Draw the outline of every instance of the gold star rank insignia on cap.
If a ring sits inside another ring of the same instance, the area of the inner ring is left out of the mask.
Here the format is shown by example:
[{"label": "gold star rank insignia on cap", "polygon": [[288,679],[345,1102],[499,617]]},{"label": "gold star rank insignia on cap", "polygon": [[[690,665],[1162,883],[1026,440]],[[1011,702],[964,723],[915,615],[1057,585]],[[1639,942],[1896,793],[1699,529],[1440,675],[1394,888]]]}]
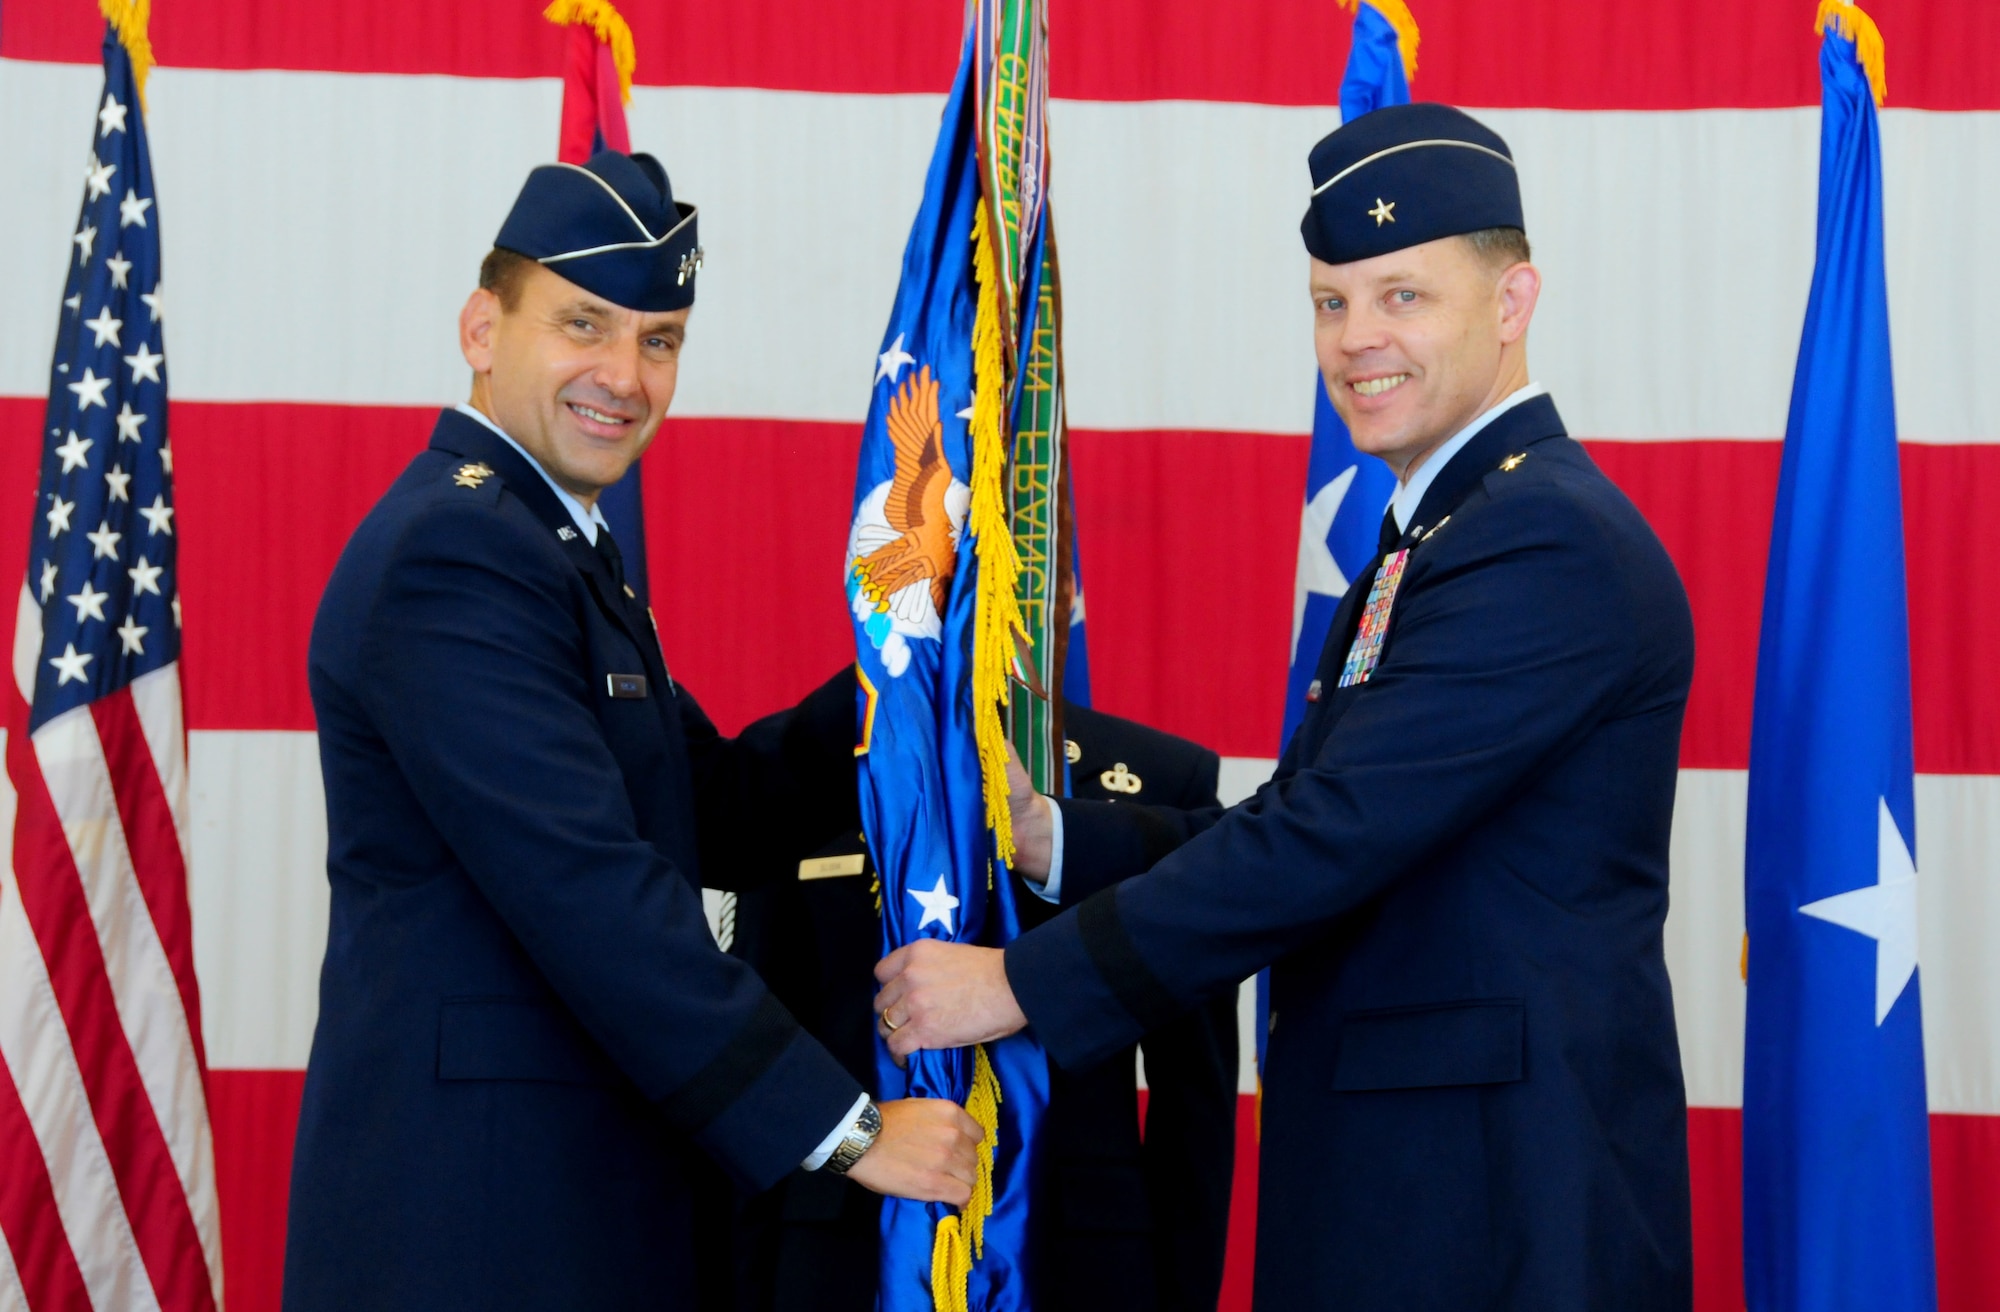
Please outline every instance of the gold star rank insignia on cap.
[{"label": "gold star rank insignia on cap", "polygon": [[1386,202],[1378,197],[1376,207],[1368,212],[1370,216],[1374,218],[1378,227],[1387,222],[1391,223],[1395,222],[1394,212],[1395,202]]},{"label": "gold star rank insignia on cap", "polygon": [[454,475],[454,483],[462,488],[476,489],[480,487],[484,480],[493,476],[494,472],[489,466],[482,462],[472,462],[461,466]]},{"label": "gold star rank insignia on cap", "polygon": [[1512,472],[1525,462],[1528,453],[1521,452],[1509,456],[1500,463],[1499,468],[1502,472]]}]

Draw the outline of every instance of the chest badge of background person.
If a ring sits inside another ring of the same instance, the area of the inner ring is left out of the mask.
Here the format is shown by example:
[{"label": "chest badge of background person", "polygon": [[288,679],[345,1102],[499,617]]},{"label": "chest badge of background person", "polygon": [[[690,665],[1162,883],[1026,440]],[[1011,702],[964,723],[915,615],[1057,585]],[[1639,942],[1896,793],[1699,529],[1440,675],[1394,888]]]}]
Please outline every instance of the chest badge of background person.
[{"label": "chest badge of background person", "polygon": [[1392,607],[1410,552],[1407,547],[1385,558],[1370,591],[1355,637],[1349,651],[1338,686],[1344,688],[1367,682],[1380,660]]},{"label": "chest badge of background person", "polygon": [[1306,690],[1304,699],[1307,704],[1314,704],[1320,701],[1322,696],[1322,680],[1314,679],[1309,684]]},{"label": "chest badge of background person", "polygon": [[491,467],[482,462],[471,462],[461,466],[454,475],[454,482],[460,488],[478,489],[486,479],[492,477],[494,473]]},{"label": "chest badge of background person", "polygon": [[1124,762],[1118,762],[1112,769],[1101,772],[1100,783],[1110,792],[1134,795],[1140,792],[1143,786],[1143,779],[1129,771]]},{"label": "chest badge of background person", "polygon": [[1082,748],[1073,740],[1064,739],[1065,757],[1069,763],[1074,764],[1081,760]]}]

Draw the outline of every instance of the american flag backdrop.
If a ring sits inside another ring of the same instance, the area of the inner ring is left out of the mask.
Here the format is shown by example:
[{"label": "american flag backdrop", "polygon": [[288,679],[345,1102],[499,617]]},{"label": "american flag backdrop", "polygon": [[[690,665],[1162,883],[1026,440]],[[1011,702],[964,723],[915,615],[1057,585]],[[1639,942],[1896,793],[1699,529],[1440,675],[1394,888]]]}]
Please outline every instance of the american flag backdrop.
[{"label": "american flag backdrop", "polygon": [[[185,627],[191,910],[215,1141],[216,1187],[233,1312],[275,1308],[290,1147],[326,929],[325,833],[304,650],[319,591],[351,529],[468,386],[454,319],[523,176],[557,152],[566,40],[533,0],[155,0],[147,110],[172,263],[176,563]],[[1407,0],[1423,32],[1412,95],[1462,104],[1506,137],[1520,162],[1528,224],[1546,280],[1528,357],[1573,431],[1660,531],[1690,590],[1699,643],[1675,823],[1668,947],[1688,1086],[1701,1312],[1740,1310],[1744,825],[1757,632],[1785,416],[1813,264],[1820,95],[1813,0]],[[1066,381],[1080,555],[1088,568],[1093,702],[1216,748],[1237,793],[1268,769],[1281,723],[1312,409],[1310,312],[1298,233],[1310,144],[1331,128],[1354,15],[1332,0],[1069,0],[1050,8],[1050,193],[1062,239]],[[873,361],[960,41],[960,1],[624,0],[638,55],[629,130],[702,208],[707,261],[672,414],[643,474],[655,609],[669,661],[726,729],[798,697],[853,654],[837,577]],[[2000,1289],[2000,857],[2000,303],[2000,7],[1978,0],[1863,0],[1887,43],[1883,203],[1909,584],[1924,1023],[1942,1307],[1991,1308]],[[81,147],[100,144],[102,20],[89,0],[0,0],[0,578],[33,580],[27,521],[47,452],[53,318],[73,269]],[[122,342],[76,359],[128,392],[144,306],[122,313]],[[149,492],[117,545],[129,570],[147,544]],[[93,252],[107,259],[127,176],[119,173]],[[1247,1288],[1247,1233],[1238,1229],[1231,1299]],[[68,575],[42,614],[75,616]],[[75,512],[78,540],[105,516]]]},{"label": "american flag backdrop", "polygon": [[65,137],[90,136],[82,207],[69,246],[39,451],[42,456],[15,632],[6,758],[12,859],[0,868],[0,1233],[0,1307],[205,1310],[221,1306],[220,1224],[187,882],[187,777],[179,663],[181,618],[163,323],[160,222],[133,57],[107,32],[100,102],[88,123],[63,123]]}]

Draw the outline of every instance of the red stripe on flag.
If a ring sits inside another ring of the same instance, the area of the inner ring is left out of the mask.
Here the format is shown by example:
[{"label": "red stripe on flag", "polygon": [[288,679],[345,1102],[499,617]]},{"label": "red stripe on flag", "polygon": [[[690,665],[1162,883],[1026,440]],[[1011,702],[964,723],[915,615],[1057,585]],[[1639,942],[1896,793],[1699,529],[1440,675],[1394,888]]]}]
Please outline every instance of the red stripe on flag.
[{"label": "red stripe on flag", "polygon": [[136,878],[173,973],[199,1064],[207,1066],[200,1017],[199,991],[194,967],[187,873],[174,818],[128,687],[90,704],[103,748]]},{"label": "red stripe on flag", "polygon": [[5,1057],[0,1057],[0,1242],[7,1242],[20,1281],[33,1312],[93,1312],[89,1295],[59,1215],[45,1160]]},{"label": "red stripe on flag", "polygon": [[[1275,756],[1306,445],[1298,435],[1146,432],[1075,431],[1074,464],[1095,684],[1100,704],[1238,756]],[[193,729],[312,729],[305,655],[318,596],[353,527],[426,440],[436,411],[420,408],[174,403],[186,634],[186,710]],[[720,725],[730,729],[799,697],[852,655],[836,570],[848,530],[859,425],[775,420],[669,419],[645,467],[651,572],[664,582],[656,607],[668,658]],[[1696,618],[1697,660],[1681,763],[1702,768],[1746,767],[1764,567],[1781,444],[1760,441],[1587,442],[1593,457],[1644,511],[1679,566]],[[1906,446],[1902,448],[1918,770],[1999,775],[2000,771],[2000,579],[2000,521],[1982,511],[2000,500],[2000,443]],[[41,399],[0,399],[0,505],[28,506],[34,493]],[[0,577],[24,577],[26,538],[0,533]]]},{"label": "red stripe on flag", "polygon": [[[1552,0],[1412,0],[1422,34],[1416,95],[1468,106],[1651,110],[1818,105],[1817,48],[1808,9],[1793,0],[1687,0],[1680,4],[1561,5]],[[1320,105],[1334,104],[1353,19],[1328,0],[1270,0],[1223,6],[1195,0],[1097,0],[1057,10],[1051,29],[1051,87],[1055,96],[1118,101],[1169,99]],[[522,78],[560,75],[564,35],[540,17],[540,5],[480,6],[469,0],[348,0],[336,5],[271,6],[254,0],[185,0],[155,9],[150,34],[165,66]],[[932,0],[891,0],[858,17],[853,9],[801,0],[738,0],[730,4],[625,6],[638,52],[637,81],[655,85],[741,86],[838,93],[944,93],[956,64],[961,10]],[[2000,8],[1974,0],[1873,0],[1867,7],[1886,37],[1891,105],[1934,110],[2000,109],[2000,76],[1988,54],[2000,46]],[[89,4],[0,5],[0,55],[96,64],[103,25]]]},{"label": "red stripe on flag", "polygon": [[302,1070],[215,1070],[209,1074],[209,1100],[213,1124],[228,1312],[280,1312],[290,1173],[305,1076]]},{"label": "red stripe on flag", "polygon": [[55,997],[85,1084],[92,1112],[146,1269],[164,1312],[197,1312],[214,1307],[213,1292],[197,1230],[159,1122],[118,1017],[102,949],[67,838],[41,774],[27,727],[27,709],[17,696],[6,747],[8,772],[18,795],[13,857],[24,909],[47,964]]}]

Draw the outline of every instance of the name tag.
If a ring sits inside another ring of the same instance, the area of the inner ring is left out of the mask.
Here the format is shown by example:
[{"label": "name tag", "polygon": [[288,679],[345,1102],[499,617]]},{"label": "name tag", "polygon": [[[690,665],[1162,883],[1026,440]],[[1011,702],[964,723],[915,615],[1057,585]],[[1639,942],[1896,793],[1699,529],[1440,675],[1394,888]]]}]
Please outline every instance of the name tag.
[{"label": "name tag", "polygon": [[629,674],[611,673],[606,676],[609,696],[614,699],[645,699],[648,695],[648,680],[644,674]]},{"label": "name tag", "polygon": [[802,881],[861,875],[865,869],[866,856],[863,852],[842,855],[804,859],[799,864],[798,878]]}]

